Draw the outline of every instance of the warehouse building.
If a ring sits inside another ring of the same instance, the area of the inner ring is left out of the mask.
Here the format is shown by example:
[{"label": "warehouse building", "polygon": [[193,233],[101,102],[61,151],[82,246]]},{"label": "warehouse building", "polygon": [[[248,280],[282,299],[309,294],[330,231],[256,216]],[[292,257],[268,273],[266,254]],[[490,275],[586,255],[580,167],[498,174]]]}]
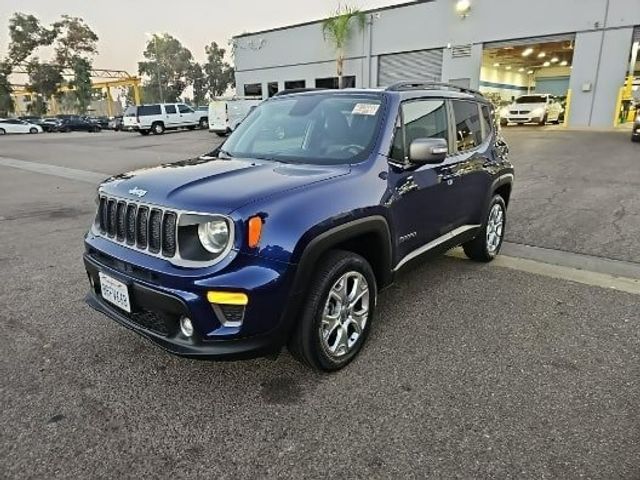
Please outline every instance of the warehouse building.
[{"label": "warehouse building", "polygon": [[[621,111],[631,107],[633,95],[640,95],[640,59],[637,52],[640,39],[640,0],[426,0],[366,11],[366,26],[362,29],[356,26],[346,53],[343,85],[359,87],[383,87],[399,80],[425,79],[448,82],[479,89],[492,98],[498,105],[525,93],[547,93],[555,95],[566,104],[567,122],[569,126],[607,128],[621,120]],[[323,38],[321,20],[302,24],[240,35],[233,38],[238,94],[268,97],[280,90],[304,87],[337,87],[335,51]]]}]

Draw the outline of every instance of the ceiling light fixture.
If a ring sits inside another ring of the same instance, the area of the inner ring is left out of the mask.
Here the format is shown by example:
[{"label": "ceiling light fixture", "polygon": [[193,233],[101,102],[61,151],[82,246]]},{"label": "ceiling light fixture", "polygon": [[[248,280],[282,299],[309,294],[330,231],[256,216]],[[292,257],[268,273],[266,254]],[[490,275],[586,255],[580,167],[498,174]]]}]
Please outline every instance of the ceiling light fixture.
[{"label": "ceiling light fixture", "polygon": [[500,65],[501,64],[497,62],[493,64],[493,67],[499,67]]},{"label": "ceiling light fixture", "polygon": [[567,66],[568,64],[569,63],[565,60],[564,60],[559,64],[562,66]]},{"label": "ceiling light fixture", "polygon": [[510,66],[506,66],[505,69],[507,70],[511,70],[512,67]]},{"label": "ceiling light fixture", "polygon": [[522,56],[525,57],[529,56],[532,52],[533,54],[533,48],[527,48],[522,52]]},{"label": "ceiling light fixture", "polygon": [[548,67],[552,64],[548,61],[547,61],[546,62],[545,61],[543,65],[544,67]]},{"label": "ceiling light fixture", "polygon": [[524,72],[525,70],[525,69],[521,67],[521,68],[518,69],[518,72]]},{"label": "ceiling light fixture", "polygon": [[554,57],[551,59],[551,63],[557,63],[559,61],[558,57]]},{"label": "ceiling light fixture", "polygon": [[467,17],[471,9],[471,4],[470,0],[459,0],[456,2],[455,9],[456,13],[463,19]]},{"label": "ceiling light fixture", "polygon": [[541,52],[536,56],[539,58],[543,58],[547,55],[546,54],[545,52]]},{"label": "ceiling light fixture", "polygon": [[533,70],[529,70],[527,73],[530,75],[534,73],[534,71]]}]

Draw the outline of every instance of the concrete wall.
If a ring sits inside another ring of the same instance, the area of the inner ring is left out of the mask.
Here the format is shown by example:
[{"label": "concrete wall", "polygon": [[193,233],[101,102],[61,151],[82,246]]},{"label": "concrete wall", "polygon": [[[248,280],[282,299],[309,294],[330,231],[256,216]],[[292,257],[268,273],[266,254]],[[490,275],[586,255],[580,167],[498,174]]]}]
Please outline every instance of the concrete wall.
[{"label": "concrete wall", "polygon": [[[533,3],[529,0],[472,0],[472,10],[467,18],[462,19],[455,13],[453,0],[437,0],[410,4],[400,7],[373,11],[369,18],[373,25],[360,31],[356,28],[347,52],[350,68],[345,74],[356,75],[358,86],[374,86],[377,78],[377,55],[468,44],[472,44],[470,57],[451,58],[451,50],[445,49],[443,59],[443,81],[467,79],[472,87],[479,87],[482,46],[485,42],[577,32],[576,45],[577,66],[574,58],[574,75],[580,72],[580,78],[591,78],[595,86],[598,54],[602,42],[606,42],[606,48],[618,52],[603,62],[610,68],[597,83],[603,91],[596,94],[576,95],[571,121],[577,125],[586,124],[601,126],[607,116],[613,85],[617,80],[617,74],[630,47],[629,28],[640,23],[640,0],[538,0]],[[314,79],[335,75],[334,54],[329,44],[323,40],[320,22],[316,22],[283,29],[239,36],[234,39],[238,87],[246,83],[307,79],[308,86],[313,86]]]},{"label": "concrete wall", "polygon": [[485,66],[481,68],[480,81],[480,90],[484,92],[498,93],[503,100],[510,100],[512,96],[516,97],[527,93],[529,84],[529,77],[526,73],[522,73],[512,70],[507,71],[503,68],[497,68]]}]

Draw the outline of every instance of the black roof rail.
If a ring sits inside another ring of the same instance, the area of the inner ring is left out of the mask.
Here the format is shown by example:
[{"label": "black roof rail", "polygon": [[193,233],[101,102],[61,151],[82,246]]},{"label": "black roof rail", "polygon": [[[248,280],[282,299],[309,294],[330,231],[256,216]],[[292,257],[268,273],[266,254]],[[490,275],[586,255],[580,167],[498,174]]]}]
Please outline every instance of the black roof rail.
[{"label": "black roof rail", "polygon": [[484,98],[483,94],[480,92],[471,88],[463,87],[450,83],[418,80],[419,81],[404,81],[395,83],[386,88],[387,91],[399,91],[425,89],[445,89],[469,94],[479,96]]}]

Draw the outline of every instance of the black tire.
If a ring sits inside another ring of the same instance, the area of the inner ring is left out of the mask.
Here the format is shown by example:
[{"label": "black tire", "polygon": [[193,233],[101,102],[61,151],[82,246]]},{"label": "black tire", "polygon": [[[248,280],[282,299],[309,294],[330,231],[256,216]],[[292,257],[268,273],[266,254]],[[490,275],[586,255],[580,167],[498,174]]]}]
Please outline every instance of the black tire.
[{"label": "black tire", "polygon": [[540,120],[538,123],[541,127],[542,126],[546,125],[548,118],[547,114],[545,114]]},{"label": "black tire", "polygon": [[[462,245],[465,253],[468,258],[475,261],[484,262],[491,262],[499,253],[504,240],[504,236],[506,227],[507,213],[506,205],[504,199],[499,195],[495,195],[492,199],[485,213],[483,224],[477,236],[472,240]],[[495,249],[490,249],[487,231],[489,227],[489,220],[492,211],[495,205],[499,205],[502,210],[502,228],[498,244]]]},{"label": "black tire", "polygon": [[34,127],[32,127],[31,129],[30,127],[29,133],[32,134],[36,134],[38,133],[38,129]]},{"label": "black tire", "polygon": [[5,129],[0,128],[0,135],[5,135],[6,133]]},{"label": "black tire", "polygon": [[208,118],[204,117],[200,119],[199,124],[199,128],[202,129],[208,129],[209,127]]},{"label": "black tire", "polygon": [[[319,263],[319,267],[312,281],[296,328],[289,341],[288,348],[295,358],[314,369],[325,371],[335,371],[344,367],[355,358],[365,343],[374,319],[377,296],[377,288],[375,276],[369,263],[362,256],[346,251],[336,250],[328,252]],[[368,303],[368,316],[359,336],[348,352],[338,357],[331,356],[322,342],[321,335],[322,318],[330,291],[339,279],[348,272],[359,274],[366,280],[369,294]]]},{"label": "black tire", "polygon": [[191,125],[186,128],[191,131],[192,131],[196,129],[196,126],[195,125]]},{"label": "black tire", "polygon": [[140,130],[139,133],[144,136],[148,136],[150,134],[150,130]]},{"label": "black tire", "polygon": [[216,135],[219,137],[226,137],[227,135],[227,133],[225,132],[216,132]]},{"label": "black tire", "polygon": [[165,132],[165,128],[164,124],[160,122],[157,122],[153,124],[152,123],[151,130],[154,135],[161,135]]},{"label": "black tire", "polygon": [[508,123],[507,119],[502,118],[501,120],[500,118],[500,124],[502,127],[506,127],[508,124]]}]

